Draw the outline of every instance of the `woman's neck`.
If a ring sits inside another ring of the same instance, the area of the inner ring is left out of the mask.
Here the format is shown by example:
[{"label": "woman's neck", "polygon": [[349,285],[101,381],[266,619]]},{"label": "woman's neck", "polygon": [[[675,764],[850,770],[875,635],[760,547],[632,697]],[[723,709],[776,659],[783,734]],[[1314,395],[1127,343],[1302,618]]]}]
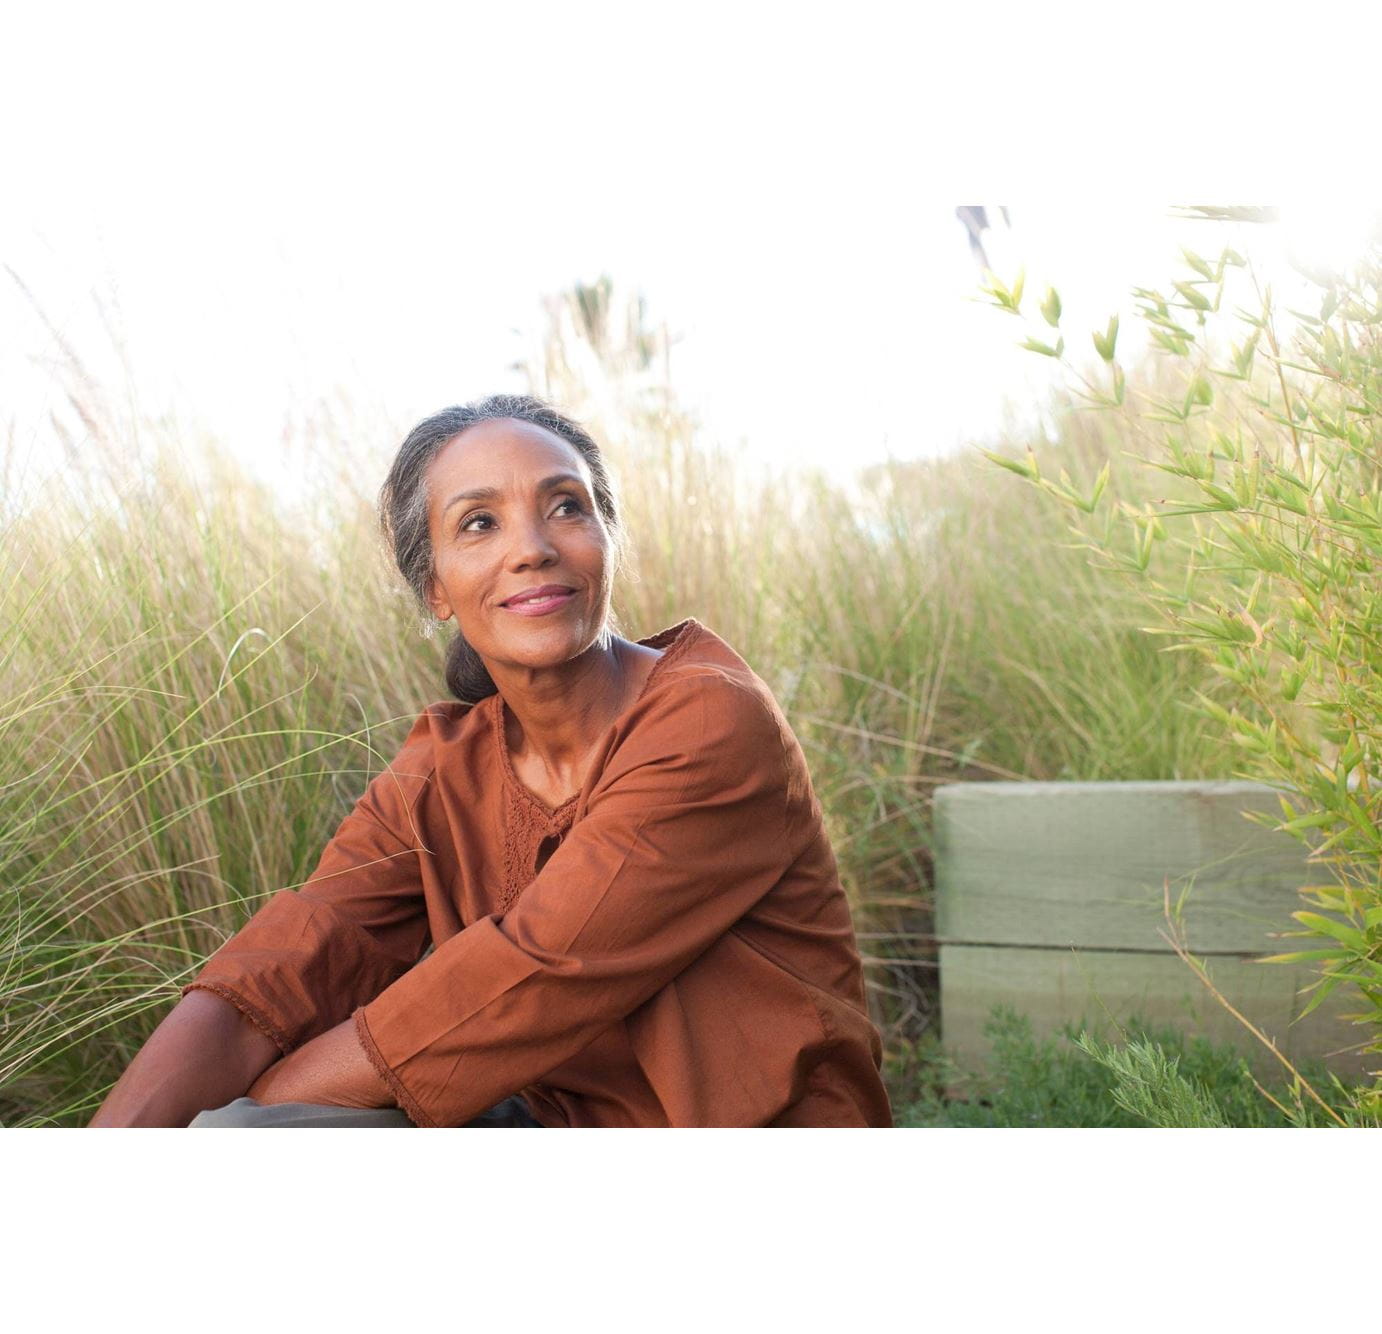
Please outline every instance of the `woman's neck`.
[{"label": "woman's neck", "polygon": [[507,710],[506,739],[514,765],[527,765],[533,778],[546,790],[577,790],[591,751],[612,722],[636,699],[661,652],[611,635],[607,649],[595,646],[559,671],[525,674],[524,679],[494,677]]}]

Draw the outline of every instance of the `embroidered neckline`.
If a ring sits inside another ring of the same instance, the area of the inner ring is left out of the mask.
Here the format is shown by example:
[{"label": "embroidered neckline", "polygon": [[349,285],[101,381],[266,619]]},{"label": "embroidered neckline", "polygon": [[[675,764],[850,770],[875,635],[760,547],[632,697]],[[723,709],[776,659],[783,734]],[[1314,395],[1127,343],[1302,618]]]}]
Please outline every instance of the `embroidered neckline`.
[{"label": "embroidered neckline", "polygon": [[[514,770],[506,739],[504,721],[505,706],[502,698],[497,692],[485,699],[490,711],[490,731],[501,760],[501,772],[510,792],[535,810],[547,825],[558,824],[580,797],[579,791],[556,807],[550,807],[521,781]],[[703,628],[693,616],[648,637],[634,642],[649,647],[666,649],[653,666],[637,697],[614,721],[612,727],[641,701],[668,662],[679,656]]]}]

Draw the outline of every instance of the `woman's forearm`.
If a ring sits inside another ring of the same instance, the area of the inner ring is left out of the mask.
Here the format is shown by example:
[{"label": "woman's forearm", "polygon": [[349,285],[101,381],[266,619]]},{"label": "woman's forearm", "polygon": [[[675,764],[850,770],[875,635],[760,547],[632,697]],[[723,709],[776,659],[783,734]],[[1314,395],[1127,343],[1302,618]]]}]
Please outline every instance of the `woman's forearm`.
[{"label": "woman's forearm", "polygon": [[302,1102],[349,1107],[371,1108],[395,1106],[391,1091],[369,1060],[356,1034],[354,1023],[349,1019],[311,1040],[271,1067],[250,1088],[248,1096],[262,1103]]},{"label": "woman's forearm", "polygon": [[184,996],[141,1048],[89,1123],[91,1127],[185,1127],[202,1110],[222,1106],[241,1096],[281,1054],[273,1040],[252,1025],[233,1004],[212,992],[198,989]]}]

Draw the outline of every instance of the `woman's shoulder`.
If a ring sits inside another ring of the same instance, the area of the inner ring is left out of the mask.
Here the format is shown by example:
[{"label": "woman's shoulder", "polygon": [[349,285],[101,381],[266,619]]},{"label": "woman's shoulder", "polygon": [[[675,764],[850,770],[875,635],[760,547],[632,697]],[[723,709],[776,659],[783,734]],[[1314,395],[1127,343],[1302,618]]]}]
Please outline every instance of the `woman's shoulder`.
[{"label": "woman's shoulder", "polygon": [[779,765],[795,746],[795,740],[770,688],[745,660],[724,638],[693,618],[640,642],[657,646],[658,641],[666,642],[663,658],[656,663],[634,708],[625,715],[622,740],[632,740],[635,734],[651,742],[656,737],[684,740],[699,749],[714,748],[722,757],[738,753],[751,765]]},{"label": "woman's shoulder", "polygon": [[492,695],[472,704],[452,699],[434,701],[426,705],[415,720],[405,744],[424,745],[424,740],[435,746],[462,743],[469,737],[482,732],[486,721],[486,706],[492,702]]},{"label": "woman's shoulder", "polygon": [[485,700],[472,704],[451,700],[441,700],[429,704],[417,715],[403,742],[371,786],[391,788],[401,806],[411,808],[422,791],[431,784],[438,770],[444,769],[447,773],[473,773],[488,752],[482,742],[487,724]]},{"label": "woman's shoulder", "polygon": [[[767,685],[748,663],[725,639],[693,617],[638,643],[662,648],[663,656],[654,666],[639,702],[658,703],[666,707],[703,698],[714,698],[724,707],[751,708],[751,701],[780,716],[774,696]],[[744,697],[735,707],[734,702],[740,696]]]},{"label": "woman's shoulder", "polygon": [[736,799],[762,802],[765,822],[776,819],[781,810],[798,835],[814,808],[811,785],[802,750],[768,686],[733,647],[709,628],[692,621],[689,634],[675,638],[655,668],[635,706],[621,717],[596,790],[611,789],[633,775],[646,787],[660,774],[671,786],[679,803],[719,802],[732,792]]}]

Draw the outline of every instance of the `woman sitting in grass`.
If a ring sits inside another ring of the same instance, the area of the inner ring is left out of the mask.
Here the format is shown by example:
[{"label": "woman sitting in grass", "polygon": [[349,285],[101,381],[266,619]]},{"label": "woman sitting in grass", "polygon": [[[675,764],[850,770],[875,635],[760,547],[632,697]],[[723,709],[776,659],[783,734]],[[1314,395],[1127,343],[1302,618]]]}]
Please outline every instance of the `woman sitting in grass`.
[{"label": "woman sitting in grass", "polygon": [[768,688],[728,644],[693,618],[634,643],[611,631],[610,598],[624,538],[600,449],[581,427],[532,397],[496,396],[425,419],[405,439],[381,494],[382,521],[403,576],[432,617],[458,622],[445,667],[452,700],[427,707],[391,764],[372,781],[301,888],[279,891],[207,963],[107,1096],[92,1126],[884,1126],[892,1124],[850,916],[802,752]]}]

